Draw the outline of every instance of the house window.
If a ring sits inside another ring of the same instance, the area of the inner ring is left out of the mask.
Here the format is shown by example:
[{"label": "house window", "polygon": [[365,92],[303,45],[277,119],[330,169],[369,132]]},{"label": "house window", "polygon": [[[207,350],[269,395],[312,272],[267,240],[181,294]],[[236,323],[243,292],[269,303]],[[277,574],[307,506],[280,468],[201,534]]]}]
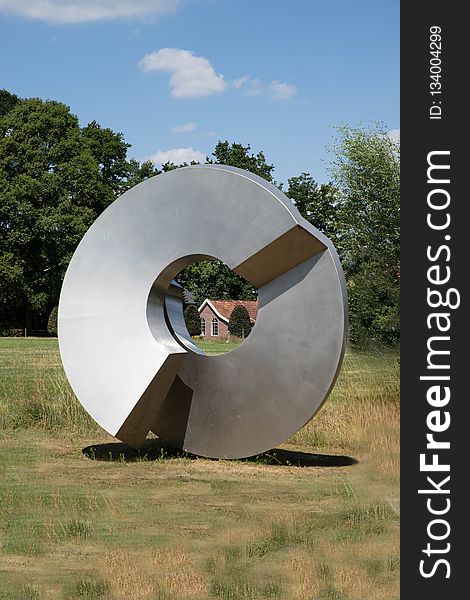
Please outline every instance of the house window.
[{"label": "house window", "polygon": [[204,336],[205,336],[206,330],[205,323],[205,319],[203,318],[200,319],[201,325],[201,335]]},{"label": "house window", "polygon": [[219,323],[217,318],[212,318],[211,325],[212,330],[211,335],[214,336],[218,336],[219,334]]}]

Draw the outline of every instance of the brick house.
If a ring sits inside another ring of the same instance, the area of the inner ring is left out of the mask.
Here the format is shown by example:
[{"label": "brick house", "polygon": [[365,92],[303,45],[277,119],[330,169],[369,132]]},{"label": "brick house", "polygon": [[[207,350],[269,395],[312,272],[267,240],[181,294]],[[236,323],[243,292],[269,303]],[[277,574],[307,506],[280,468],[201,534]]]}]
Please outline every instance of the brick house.
[{"label": "brick house", "polygon": [[213,300],[205,299],[198,309],[201,320],[201,334],[207,339],[225,339],[229,338],[228,327],[230,317],[235,306],[240,305],[244,306],[247,310],[250,317],[251,325],[255,322],[258,310],[258,301],[228,300]]}]

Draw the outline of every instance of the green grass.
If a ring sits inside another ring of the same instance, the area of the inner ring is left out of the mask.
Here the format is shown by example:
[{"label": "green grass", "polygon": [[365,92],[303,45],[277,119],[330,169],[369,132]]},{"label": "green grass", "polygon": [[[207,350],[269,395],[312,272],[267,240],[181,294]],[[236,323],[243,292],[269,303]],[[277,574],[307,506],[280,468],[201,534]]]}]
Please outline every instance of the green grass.
[{"label": "green grass", "polygon": [[197,346],[207,354],[210,355],[224,354],[224,353],[232,351],[240,345],[240,342],[228,341],[219,341],[205,340],[201,338],[197,337],[194,340]]},{"label": "green grass", "polygon": [[56,338],[0,338],[0,430],[24,429],[33,426],[37,426],[49,431],[60,430],[64,427],[73,432],[99,431],[99,428],[80,406],[68,384],[62,367]]},{"label": "green grass", "polygon": [[[62,371],[56,339],[0,339],[0,600],[84,599],[118,600],[130,597],[143,600],[260,600],[273,598],[295,600],[362,600],[366,598],[397,599],[399,594],[398,505],[399,434],[398,423],[398,355],[392,352],[377,354],[349,351],[335,389],[317,416],[279,449],[249,461],[210,461],[175,452],[152,439],[140,453],[131,452],[103,432],[85,413],[71,391]],[[358,464],[333,460],[336,455],[352,457]]]}]

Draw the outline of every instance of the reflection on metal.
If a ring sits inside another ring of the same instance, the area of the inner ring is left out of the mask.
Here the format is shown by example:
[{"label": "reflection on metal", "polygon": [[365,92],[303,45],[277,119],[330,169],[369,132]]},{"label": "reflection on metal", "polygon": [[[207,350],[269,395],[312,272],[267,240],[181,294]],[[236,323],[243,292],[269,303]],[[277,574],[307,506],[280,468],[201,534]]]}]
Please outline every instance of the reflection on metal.
[{"label": "reflection on metal", "polygon": [[[65,276],[59,306],[59,341],[62,360],[72,388],[87,411],[105,430],[131,446],[140,447],[150,430],[166,441],[200,456],[231,458],[255,455],[282,443],[313,417],[328,395],[336,379],[343,357],[346,333],[347,303],[343,275],[333,244],[302,217],[282,192],[261,178],[240,169],[219,165],[203,165],[179,169],[150,178],[119,197],[95,222],[79,244]],[[186,265],[209,258],[218,258],[259,289],[259,313],[252,332],[242,345],[226,355],[206,357],[191,341],[182,318],[181,290],[171,281]]]}]

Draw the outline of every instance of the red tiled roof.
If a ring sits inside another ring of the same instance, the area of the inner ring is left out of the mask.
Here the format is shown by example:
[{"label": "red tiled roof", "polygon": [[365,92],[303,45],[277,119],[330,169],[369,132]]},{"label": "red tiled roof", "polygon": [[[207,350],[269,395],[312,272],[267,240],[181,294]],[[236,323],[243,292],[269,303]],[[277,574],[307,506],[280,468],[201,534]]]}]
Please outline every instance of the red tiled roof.
[{"label": "red tiled roof", "polygon": [[240,305],[244,306],[247,310],[251,320],[254,322],[256,319],[258,311],[258,301],[228,300],[208,300],[218,312],[225,318],[229,320],[233,310],[235,306]]}]

